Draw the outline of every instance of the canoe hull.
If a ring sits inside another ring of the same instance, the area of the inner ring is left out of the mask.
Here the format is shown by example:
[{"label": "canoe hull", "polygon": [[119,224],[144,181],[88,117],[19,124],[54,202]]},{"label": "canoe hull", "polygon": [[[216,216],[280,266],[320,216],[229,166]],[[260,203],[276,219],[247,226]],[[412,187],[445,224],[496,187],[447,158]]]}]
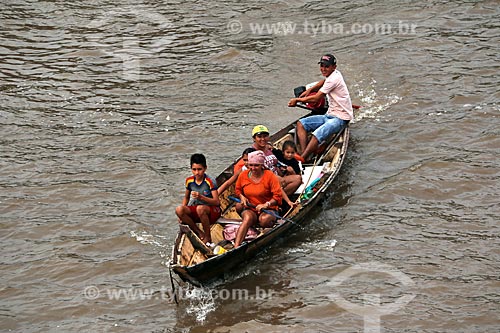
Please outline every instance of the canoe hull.
[{"label": "canoe hull", "polygon": [[[346,127],[343,131],[328,142],[324,153],[318,156],[316,162],[328,163],[329,167],[320,179],[314,191],[308,199],[301,201],[299,205],[285,215],[285,220],[279,220],[277,225],[271,229],[267,230],[254,240],[245,243],[220,255],[207,255],[205,259],[201,254],[201,259],[188,261],[184,252],[191,253],[185,249],[190,248],[194,245],[189,242],[183,229],[178,233],[172,254],[172,261],[169,268],[183,280],[197,286],[207,284],[216,279],[222,277],[229,272],[234,272],[235,268],[251,259],[278,240],[285,237],[291,230],[306,223],[310,218],[312,211],[324,197],[340,170],[346,156],[349,139],[349,127]],[[295,122],[271,136],[271,142],[282,140],[289,137],[294,128]],[[217,183],[220,184],[230,177],[235,162],[217,177]],[[221,205],[224,209],[231,206],[232,202],[228,198],[231,193],[225,193],[231,191],[225,191],[221,196]],[[227,215],[234,218],[235,212],[225,211]]]}]

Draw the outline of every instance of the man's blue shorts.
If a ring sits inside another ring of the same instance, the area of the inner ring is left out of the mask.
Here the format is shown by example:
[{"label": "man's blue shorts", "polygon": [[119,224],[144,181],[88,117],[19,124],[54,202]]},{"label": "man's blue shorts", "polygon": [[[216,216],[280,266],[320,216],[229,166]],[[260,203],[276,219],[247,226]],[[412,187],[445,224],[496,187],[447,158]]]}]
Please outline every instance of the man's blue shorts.
[{"label": "man's blue shorts", "polygon": [[308,117],[300,119],[300,121],[307,132],[315,131],[312,134],[316,137],[320,144],[324,142],[329,136],[340,131],[346,126],[348,122],[347,120],[343,120],[334,116],[322,115],[313,115]]}]

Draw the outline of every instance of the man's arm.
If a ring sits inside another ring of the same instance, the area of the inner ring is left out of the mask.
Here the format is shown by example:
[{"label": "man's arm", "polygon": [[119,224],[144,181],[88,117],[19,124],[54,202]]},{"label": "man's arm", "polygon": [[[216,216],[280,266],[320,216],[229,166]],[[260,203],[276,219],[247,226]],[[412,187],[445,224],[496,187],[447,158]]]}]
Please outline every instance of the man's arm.
[{"label": "man's arm", "polygon": [[323,79],[319,81],[313,86],[308,89],[307,89],[298,97],[305,97],[308,95],[312,92],[318,91],[323,85],[325,81],[325,79]]},{"label": "man's arm", "polygon": [[325,94],[323,92],[319,91],[316,94],[304,97],[294,98],[291,99],[288,104],[289,107],[294,107],[298,102],[305,103],[310,103],[308,102],[314,103],[318,102]]}]

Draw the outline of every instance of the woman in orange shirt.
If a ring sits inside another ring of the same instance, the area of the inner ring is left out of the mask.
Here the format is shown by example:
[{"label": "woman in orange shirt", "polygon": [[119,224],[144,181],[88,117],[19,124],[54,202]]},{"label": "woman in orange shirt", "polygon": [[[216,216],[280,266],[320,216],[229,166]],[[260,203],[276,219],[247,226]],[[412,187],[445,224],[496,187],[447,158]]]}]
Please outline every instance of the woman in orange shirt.
[{"label": "woman in orange shirt", "polygon": [[249,227],[258,224],[263,228],[272,227],[277,218],[273,215],[262,212],[262,210],[277,210],[282,201],[282,192],[279,180],[273,172],[264,168],[265,157],[264,153],[259,150],[248,154],[248,170],[243,171],[238,177],[235,192],[242,202],[239,208],[241,211],[242,223],[237,232],[235,243],[235,247],[238,247],[244,239]]}]

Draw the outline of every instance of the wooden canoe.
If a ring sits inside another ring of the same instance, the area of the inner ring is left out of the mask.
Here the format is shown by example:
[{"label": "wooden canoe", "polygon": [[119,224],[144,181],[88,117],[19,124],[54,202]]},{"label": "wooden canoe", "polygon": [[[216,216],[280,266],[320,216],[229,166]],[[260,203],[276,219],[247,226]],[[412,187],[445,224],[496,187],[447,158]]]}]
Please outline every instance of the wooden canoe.
[{"label": "wooden canoe", "polygon": [[[232,243],[225,247],[227,251],[218,255],[213,254],[211,249],[205,246],[187,225],[181,225],[173,248],[170,269],[182,279],[196,286],[204,285],[232,271],[239,265],[247,261],[278,239],[285,236],[291,229],[305,223],[310,212],[320,201],[337,175],[345,159],[349,140],[349,128],[348,126],[339,133],[335,135],[319,149],[324,151],[317,154],[313,163],[304,165],[303,184],[295,194],[289,197],[293,202],[296,198],[300,203],[292,210],[282,211],[281,216],[285,219],[279,219],[274,228],[261,229],[257,238],[247,242],[236,248],[232,248]],[[214,243],[222,242],[224,240],[223,231],[225,224],[241,220],[234,207],[234,202],[228,198],[234,194],[234,184],[220,195],[222,215],[218,222],[211,227],[211,236]],[[283,142],[287,140],[294,140],[296,121],[271,136],[270,140],[275,148],[281,149]],[[232,176],[235,161],[222,172],[217,178],[217,184],[222,184]],[[300,190],[303,186],[308,190]],[[313,186],[306,186],[314,182]]]}]

